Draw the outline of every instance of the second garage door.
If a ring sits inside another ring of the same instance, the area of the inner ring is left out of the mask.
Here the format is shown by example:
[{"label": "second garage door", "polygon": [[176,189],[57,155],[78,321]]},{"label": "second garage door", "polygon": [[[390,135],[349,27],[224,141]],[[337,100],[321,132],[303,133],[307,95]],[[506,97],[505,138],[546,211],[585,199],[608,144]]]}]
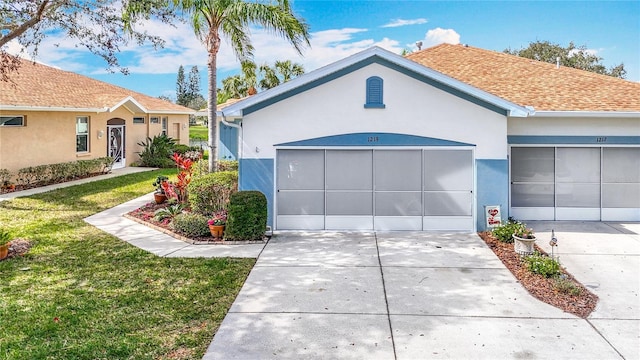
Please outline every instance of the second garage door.
[{"label": "second garage door", "polygon": [[277,166],[276,229],[325,229],[426,230],[473,230],[473,153],[471,149],[433,149],[387,150],[367,149],[355,150],[313,149],[285,149],[277,152]]}]

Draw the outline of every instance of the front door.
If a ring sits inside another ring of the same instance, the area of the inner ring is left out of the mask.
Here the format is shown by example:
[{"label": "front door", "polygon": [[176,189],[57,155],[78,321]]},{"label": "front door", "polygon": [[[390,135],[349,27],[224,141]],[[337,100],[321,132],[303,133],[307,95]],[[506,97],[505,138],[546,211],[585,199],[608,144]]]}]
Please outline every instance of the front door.
[{"label": "front door", "polygon": [[121,168],[125,167],[126,162],[125,157],[125,125],[107,125],[108,133],[108,148],[107,150],[108,156],[114,159],[113,169]]}]

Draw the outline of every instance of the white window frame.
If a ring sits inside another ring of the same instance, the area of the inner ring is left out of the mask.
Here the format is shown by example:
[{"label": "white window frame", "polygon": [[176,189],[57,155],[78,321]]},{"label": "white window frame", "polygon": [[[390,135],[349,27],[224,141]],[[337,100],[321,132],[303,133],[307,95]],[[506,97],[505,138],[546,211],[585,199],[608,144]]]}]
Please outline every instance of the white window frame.
[{"label": "white window frame", "polygon": [[[90,149],[90,141],[89,137],[90,129],[90,117],[88,116],[77,116],[75,125],[76,129],[76,153],[88,153]],[[81,136],[86,138],[86,149],[84,150],[79,150],[78,148],[78,144],[79,144],[78,140]],[[79,130],[79,126],[77,126],[81,123],[81,119],[86,121],[86,131],[84,132],[80,132]]]},{"label": "white window frame", "polygon": [[[14,116],[8,115],[4,115],[6,116],[0,116],[0,127],[22,127],[26,126],[25,121],[25,116],[23,115],[12,115]],[[15,119],[20,117],[21,121],[19,125],[10,124],[8,125],[4,123]]]},{"label": "white window frame", "polygon": [[168,136],[168,116],[164,116],[161,121],[162,125],[162,127],[161,134],[167,136]]},{"label": "white window frame", "polygon": [[[146,120],[145,117],[133,117],[133,124],[145,124]],[[143,121],[138,121],[141,120]]]}]

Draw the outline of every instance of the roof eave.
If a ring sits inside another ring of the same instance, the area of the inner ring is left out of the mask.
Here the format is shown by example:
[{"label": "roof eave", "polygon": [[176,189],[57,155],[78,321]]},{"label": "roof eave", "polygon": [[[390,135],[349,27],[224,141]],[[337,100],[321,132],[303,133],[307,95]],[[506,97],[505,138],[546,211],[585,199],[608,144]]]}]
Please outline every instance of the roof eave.
[{"label": "roof eave", "polygon": [[94,108],[72,107],[66,107],[44,106],[39,106],[17,105],[0,105],[0,110],[11,111],[43,111],[66,112],[85,112],[98,113],[105,112],[109,111],[109,108]]},{"label": "roof eave", "polygon": [[640,111],[536,111],[529,116],[534,117],[547,118],[550,117],[573,118],[640,118]]}]

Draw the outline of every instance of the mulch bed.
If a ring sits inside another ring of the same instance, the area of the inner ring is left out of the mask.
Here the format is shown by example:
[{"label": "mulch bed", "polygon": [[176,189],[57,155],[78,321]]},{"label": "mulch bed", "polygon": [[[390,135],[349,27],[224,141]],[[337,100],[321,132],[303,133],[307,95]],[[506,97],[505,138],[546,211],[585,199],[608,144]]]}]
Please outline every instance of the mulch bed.
[{"label": "mulch bed", "polygon": [[8,247],[8,254],[6,258],[1,260],[7,260],[11,258],[25,255],[30,249],[34,245],[30,241],[25,239],[17,238],[7,243]]},{"label": "mulch bed", "polygon": [[[526,267],[526,265],[519,255],[515,252],[513,243],[505,243],[498,240],[492,236],[490,232],[479,232],[480,236],[529,293],[539,300],[582,318],[587,318],[595,308],[598,301],[598,297],[592,293],[563,268],[560,269],[565,278],[571,281],[581,290],[579,295],[573,295],[559,292],[554,285],[554,280],[531,272]],[[540,248],[536,245],[535,250],[546,255],[545,251]]]}]

